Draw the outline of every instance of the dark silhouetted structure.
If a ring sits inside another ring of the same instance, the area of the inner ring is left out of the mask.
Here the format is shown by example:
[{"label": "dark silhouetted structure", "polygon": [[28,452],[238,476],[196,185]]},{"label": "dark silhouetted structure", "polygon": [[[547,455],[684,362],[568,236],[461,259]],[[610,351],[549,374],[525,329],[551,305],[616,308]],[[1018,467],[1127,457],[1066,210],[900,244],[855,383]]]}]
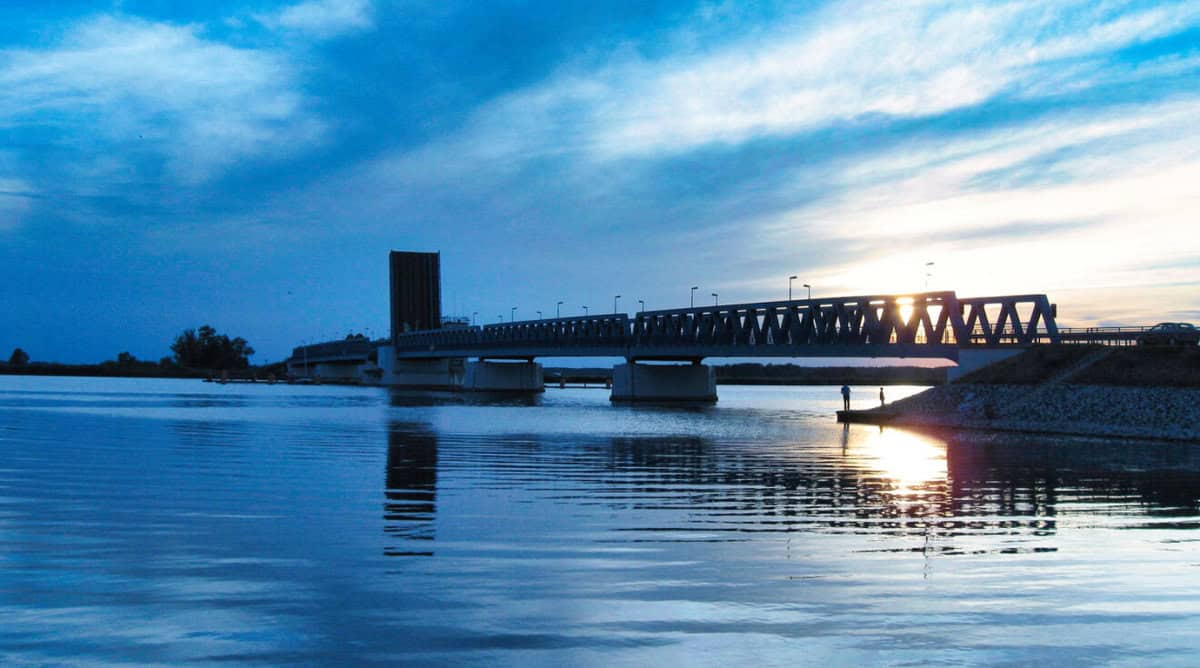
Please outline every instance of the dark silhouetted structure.
[{"label": "dark silhouetted structure", "polygon": [[390,289],[391,329],[393,341],[397,335],[409,331],[438,329],[441,325],[440,280],[440,253],[431,253],[392,251],[389,256],[390,272]]}]

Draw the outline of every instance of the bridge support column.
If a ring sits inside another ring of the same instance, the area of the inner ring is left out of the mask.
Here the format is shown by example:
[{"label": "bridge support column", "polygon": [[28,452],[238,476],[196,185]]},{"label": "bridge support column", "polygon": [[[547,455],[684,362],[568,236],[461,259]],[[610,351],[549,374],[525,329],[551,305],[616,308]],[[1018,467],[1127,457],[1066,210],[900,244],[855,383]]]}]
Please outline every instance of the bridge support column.
[{"label": "bridge support column", "polygon": [[1025,347],[1014,346],[1012,347],[998,348],[962,349],[959,353],[957,366],[947,368],[947,382],[953,382],[972,372],[1026,351]]},{"label": "bridge support column", "polygon": [[382,346],[378,352],[378,363],[382,371],[381,384],[387,386],[414,389],[443,390],[457,390],[463,388],[464,360],[460,358],[425,359],[403,360],[395,358],[393,350],[390,346]]},{"label": "bridge support column", "polygon": [[712,367],[699,364],[682,365],[678,364],[664,365],[630,363],[614,366],[611,402],[680,402],[713,403],[717,402],[715,371]]},{"label": "bridge support column", "polygon": [[542,365],[534,362],[494,362],[481,360],[467,363],[462,389],[466,391],[495,392],[513,392],[536,393],[544,392],[544,378]]}]

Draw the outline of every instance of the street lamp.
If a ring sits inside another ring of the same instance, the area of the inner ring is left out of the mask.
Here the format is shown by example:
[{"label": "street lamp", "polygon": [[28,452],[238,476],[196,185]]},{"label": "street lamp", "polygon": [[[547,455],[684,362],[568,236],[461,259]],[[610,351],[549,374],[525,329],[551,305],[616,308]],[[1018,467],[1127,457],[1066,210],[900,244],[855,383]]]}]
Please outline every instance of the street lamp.
[{"label": "street lamp", "polygon": [[515,319],[515,312],[518,308],[514,306],[515,307],[511,307],[510,312],[510,323],[514,321]]},{"label": "street lamp", "polygon": [[614,307],[613,312],[615,315],[618,311],[618,301],[621,297],[621,295],[615,295],[614,298]]},{"label": "street lamp", "polygon": [[543,319],[542,311],[538,310],[536,311],[539,320]]},{"label": "street lamp", "polygon": [[792,282],[799,277],[797,275],[793,275],[788,277],[788,301],[792,301]]},{"label": "street lamp", "polygon": [[717,307],[719,304],[719,300],[718,293],[715,292],[710,295],[714,297],[714,307]]},{"label": "street lamp", "polygon": [[807,299],[811,301],[811,285],[806,283],[801,285],[805,288],[807,289]]},{"label": "street lamp", "polygon": [[503,318],[502,314],[498,314],[498,322],[501,323],[503,322]]},{"label": "street lamp", "polygon": [[694,293],[698,288],[698,286],[692,286],[690,289],[690,307],[694,309]]},{"label": "street lamp", "polygon": [[582,308],[584,311],[585,317],[589,315],[588,310],[588,306],[584,305],[583,304]]},{"label": "street lamp", "polygon": [[925,265],[925,289],[928,290],[929,286],[929,280],[932,274],[932,268],[935,263],[933,262],[926,262]]},{"label": "street lamp", "polygon": [[640,310],[644,312],[645,310],[645,301],[639,299],[638,302],[640,306]]},{"label": "street lamp", "polygon": [[556,304],[556,319],[557,319],[561,318],[560,309],[564,302],[560,300]]}]

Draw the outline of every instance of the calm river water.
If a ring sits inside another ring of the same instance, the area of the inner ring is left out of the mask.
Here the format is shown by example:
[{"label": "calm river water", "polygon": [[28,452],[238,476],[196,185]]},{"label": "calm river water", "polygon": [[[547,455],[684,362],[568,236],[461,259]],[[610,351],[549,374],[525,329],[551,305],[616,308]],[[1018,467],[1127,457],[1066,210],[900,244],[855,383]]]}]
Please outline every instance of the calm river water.
[{"label": "calm river water", "polygon": [[[1200,654],[1200,446],[1020,438],[945,440],[898,430],[836,425],[837,388],[721,388],[718,406],[700,409],[611,407],[603,389],[550,390],[534,401],[466,401],[361,388],[207,384],[196,381],[9,377],[0,380],[0,665],[80,664],[627,665],[1023,665],[1032,663],[1195,666]],[[878,388],[859,388],[864,405]],[[893,399],[917,389],[890,388]]]}]

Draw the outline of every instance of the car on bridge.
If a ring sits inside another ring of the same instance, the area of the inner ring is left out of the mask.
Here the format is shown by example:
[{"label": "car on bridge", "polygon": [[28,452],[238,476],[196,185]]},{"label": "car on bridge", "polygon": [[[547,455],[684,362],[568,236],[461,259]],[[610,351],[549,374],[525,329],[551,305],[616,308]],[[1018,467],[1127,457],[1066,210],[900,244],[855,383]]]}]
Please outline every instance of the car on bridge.
[{"label": "car on bridge", "polygon": [[1195,345],[1200,344],[1200,329],[1189,323],[1164,322],[1155,325],[1141,335],[1138,339],[1138,345]]}]

